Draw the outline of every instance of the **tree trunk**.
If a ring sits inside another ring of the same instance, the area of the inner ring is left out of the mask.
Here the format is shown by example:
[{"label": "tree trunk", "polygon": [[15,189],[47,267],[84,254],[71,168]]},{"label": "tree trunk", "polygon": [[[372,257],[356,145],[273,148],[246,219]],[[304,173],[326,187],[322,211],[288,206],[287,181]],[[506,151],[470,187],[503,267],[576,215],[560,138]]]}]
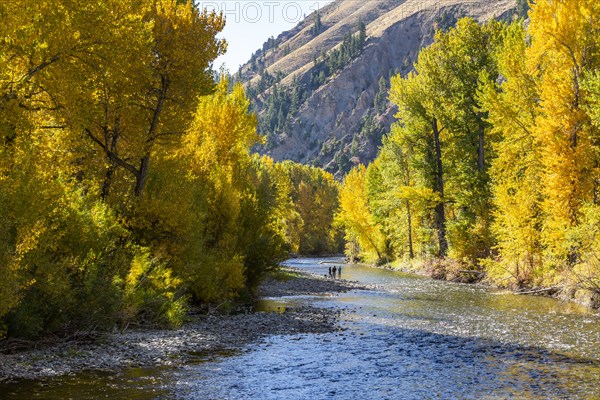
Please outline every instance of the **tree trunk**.
[{"label": "tree trunk", "polygon": [[442,200],[435,206],[435,220],[437,228],[438,242],[439,244],[438,257],[444,257],[447,255],[448,247],[446,236],[446,227],[444,201],[444,184],[440,136],[440,132],[438,126],[437,119],[434,118],[432,122],[433,132],[435,147],[436,171],[436,191]]},{"label": "tree trunk", "polygon": [[149,166],[150,157],[148,153],[141,159],[140,166],[138,172],[136,176],[135,195],[137,197],[141,197],[143,192],[145,188]]},{"label": "tree trunk", "polygon": [[[112,181],[114,174],[117,168],[117,164],[112,160],[108,157],[109,166],[106,171],[104,180],[101,192],[101,199],[106,200],[109,194]],[[121,118],[117,117],[115,127],[112,131],[112,135],[110,135],[111,131],[105,126],[103,129],[104,137],[107,138],[112,136],[110,144],[110,147],[107,147],[109,153],[113,154],[117,154],[117,146],[120,135],[120,119]],[[105,144],[108,146],[108,143]]]},{"label": "tree trunk", "polygon": [[479,135],[478,156],[478,169],[480,173],[483,173],[485,168],[484,149],[484,130],[483,126],[482,126],[479,131]]},{"label": "tree trunk", "polygon": [[114,174],[116,166],[111,162],[109,166],[106,171],[104,180],[103,185],[101,191],[101,198],[102,200],[106,200],[108,196],[110,189],[112,181],[112,178]]},{"label": "tree trunk", "polygon": [[407,214],[408,237],[409,253],[409,258],[412,259],[414,258],[413,244],[412,231],[412,218],[410,204],[409,200],[406,200]]},{"label": "tree trunk", "polygon": [[159,94],[157,100],[156,108],[154,110],[150,126],[147,134],[146,147],[146,153],[140,162],[140,167],[136,174],[135,195],[137,197],[141,197],[145,188],[150,160],[150,154],[157,138],[157,132],[159,124],[159,120],[166,100],[170,84],[170,79],[164,75],[161,78],[161,85]]}]

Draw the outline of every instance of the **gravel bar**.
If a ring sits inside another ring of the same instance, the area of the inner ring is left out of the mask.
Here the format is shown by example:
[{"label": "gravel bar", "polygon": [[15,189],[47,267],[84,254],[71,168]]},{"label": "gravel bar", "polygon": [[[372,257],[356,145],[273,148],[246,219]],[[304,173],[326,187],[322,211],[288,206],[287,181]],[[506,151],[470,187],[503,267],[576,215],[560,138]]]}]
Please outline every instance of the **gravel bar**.
[{"label": "gravel bar", "polygon": [[[65,343],[42,349],[29,350],[12,354],[0,354],[0,382],[10,382],[22,379],[40,379],[90,370],[115,371],[129,367],[170,366],[181,365],[200,354],[207,356],[235,349],[266,336],[281,334],[324,333],[339,330],[337,322],[340,311],[306,306],[287,308],[285,313],[265,312],[253,312],[231,315],[205,315],[193,316],[191,321],[178,330],[152,330],[130,331],[118,334],[109,334],[94,343]],[[286,268],[296,276],[286,280],[267,280],[258,291],[262,297],[277,297],[303,295],[319,295],[368,288],[355,282],[338,279],[330,279]]]}]

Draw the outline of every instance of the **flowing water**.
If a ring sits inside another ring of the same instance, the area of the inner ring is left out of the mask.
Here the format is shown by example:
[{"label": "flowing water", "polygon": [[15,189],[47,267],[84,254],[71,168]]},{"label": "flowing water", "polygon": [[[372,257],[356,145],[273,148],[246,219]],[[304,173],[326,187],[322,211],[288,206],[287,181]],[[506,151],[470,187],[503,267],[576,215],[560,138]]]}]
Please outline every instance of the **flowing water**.
[{"label": "flowing water", "polygon": [[[88,373],[45,381],[25,382],[0,389],[0,398],[86,399],[94,398],[163,399],[415,399],[434,398],[481,399],[514,398],[600,399],[600,314],[576,305],[546,298],[500,293],[479,287],[431,280],[381,269],[343,265],[342,278],[378,285],[376,290],[357,291],[331,296],[296,297],[265,300],[258,306],[266,310],[282,310],[287,306],[305,304],[344,310],[341,320],[342,331],[333,333],[274,336],[240,349],[232,354],[213,356],[179,368],[131,369],[118,374]],[[340,259],[298,259],[288,261],[288,265],[321,274],[326,273],[332,262],[342,264]]]}]

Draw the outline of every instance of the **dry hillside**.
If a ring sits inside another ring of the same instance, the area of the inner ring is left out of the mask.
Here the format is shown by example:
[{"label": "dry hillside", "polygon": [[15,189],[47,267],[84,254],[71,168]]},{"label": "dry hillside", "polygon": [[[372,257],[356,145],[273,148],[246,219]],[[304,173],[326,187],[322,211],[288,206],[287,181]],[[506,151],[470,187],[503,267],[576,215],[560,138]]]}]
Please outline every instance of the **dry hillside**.
[{"label": "dry hillside", "polygon": [[[260,133],[267,136],[267,144],[260,151],[270,155],[277,160],[288,159],[323,166],[333,172],[347,171],[353,164],[372,161],[383,136],[394,120],[394,110],[387,102],[385,86],[392,74],[409,72],[420,49],[431,43],[435,29],[448,29],[462,16],[471,16],[482,22],[492,18],[513,18],[516,0],[390,0],[368,1],[339,0],[310,15],[293,29],[267,42],[238,73],[237,77],[245,83],[261,120]],[[365,40],[358,45],[359,23],[364,24]]]}]

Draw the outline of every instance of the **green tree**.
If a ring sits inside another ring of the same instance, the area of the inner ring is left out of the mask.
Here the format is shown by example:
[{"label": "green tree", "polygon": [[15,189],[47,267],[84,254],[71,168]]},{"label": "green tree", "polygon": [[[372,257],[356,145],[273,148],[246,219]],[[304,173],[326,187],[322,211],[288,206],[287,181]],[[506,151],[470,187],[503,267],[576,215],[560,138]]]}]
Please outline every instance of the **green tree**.
[{"label": "green tree", "polygon": [[377,93],[374,102],[374,109],[377,114],[383,114],[386,110],[388,102],[388,91],[386,79],[382,76],[379,80],[378,92]]},{"label": "green tree", "polygon": [[319,11],[316,11],[314,15],[314,23],[312,28],[312,32],[313,36],[316,36],[320,34],[322,30],[322,26],[321,17]]},{"label": "green tree", "polygon": [[[489,160],[493,158],[491,138],[487,136],[487,125],[477,95],[481,76],[497,77],[497,69],[494,57],[494,49],[498,47],[503,26],[495,21],[481,26],[471,19],[465,18],[459,21],[456,27],[446,32],[438,32],[432,45],[421,52],[415,67],[416,72],[403,79],[398,76],[392,78],[391,98],[399,107],[398,117],[414,132],[424,129],[430,132],[429,147],[429,165],[431,189],[441,201],[435,208],[435,223],[438,236],[438,255],[443,257],[447,253],[449,239],[451,256],[473,266],[490,254],[493,241],[490,229],[491,219],[491,197],[489,189]],[[453,218],[447,219],[448,213]]]},{"label": "green tree", "polygon": [[[404,126],[396,124],[392,128],[390,136],[385,138],[379,155],[375,162],[370,166],[367,175],[367,191],[370,207],[377,222],[382,228],[388,242],[388,252],[391,258],[403,258],[428,257],[433,256],[431,232],[434,228],[434,222],[431,217],[431,212],[439,202],[439,199],[426,183],[427,176],[421,168],[424,154],[420,153],[425,147],[421,141],[427,138],[416,136]],[[374,180],[373,175],[378,176]]]}]

